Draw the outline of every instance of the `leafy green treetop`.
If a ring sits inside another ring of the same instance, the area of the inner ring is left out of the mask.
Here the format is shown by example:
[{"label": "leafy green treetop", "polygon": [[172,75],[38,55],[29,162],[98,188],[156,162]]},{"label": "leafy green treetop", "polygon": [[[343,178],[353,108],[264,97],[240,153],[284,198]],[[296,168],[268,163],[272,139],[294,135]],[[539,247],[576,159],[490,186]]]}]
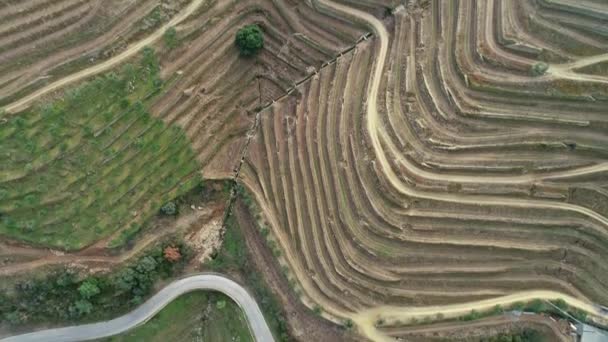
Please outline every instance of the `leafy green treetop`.
[{"label": "leafy green treetop", "polygon": [[235,44],[239,49],[242,56],[250,56],[255,55],[262,47],[263,49],[264,42],[262,29],[256,24],[250,24],[252,25],[247,25],[238,30],[235,40]]},{"label": "leafy green treetop", "polygon": [[88,279],[82,283],[78,289],[78,290],[80,294],[83,298],[88,299],[100,293],[100,290],[96,283],[96,281],[92,279]]}]

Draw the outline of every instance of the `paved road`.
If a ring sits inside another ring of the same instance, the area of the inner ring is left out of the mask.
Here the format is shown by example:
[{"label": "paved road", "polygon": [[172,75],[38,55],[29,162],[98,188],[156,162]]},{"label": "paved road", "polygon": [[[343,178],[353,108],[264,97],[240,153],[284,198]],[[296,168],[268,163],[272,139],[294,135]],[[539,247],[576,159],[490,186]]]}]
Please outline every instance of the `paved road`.
[{"label": "paved road", "polygon": [[177,280],[164,288],[136,309],[123,316],[108,321],[39,331],[10,337],[0,340],[0,342],[63,342],[92,340],[119,334],[144,323],[177,297],[188,292],[196,290],[212,290],[224,293],[235,301],[243,310],[247,318],[252,334],[258,342],[273,342],[274,340],[261,311],[253,297],[241,286],[235,282],[223,276],[215,274],[200,274]]}]

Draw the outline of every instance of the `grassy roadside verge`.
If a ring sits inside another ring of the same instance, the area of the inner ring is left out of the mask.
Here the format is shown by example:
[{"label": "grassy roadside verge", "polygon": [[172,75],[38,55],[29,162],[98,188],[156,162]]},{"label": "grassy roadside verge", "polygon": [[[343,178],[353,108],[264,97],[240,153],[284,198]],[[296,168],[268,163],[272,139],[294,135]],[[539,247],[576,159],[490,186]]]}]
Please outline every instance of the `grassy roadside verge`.
[{"label": "grassy roadside verge", "polygon": [[145,341],[150,342],[183,341],[189,340],[196,341],[241,342],[254,342],[249,330],[246,319],[241,309],[228,297],[218,292],[197,291],[180,296],[164,308],[149,321],[143,325],[125,333],[102,340],[106,342],[116,342]]}]

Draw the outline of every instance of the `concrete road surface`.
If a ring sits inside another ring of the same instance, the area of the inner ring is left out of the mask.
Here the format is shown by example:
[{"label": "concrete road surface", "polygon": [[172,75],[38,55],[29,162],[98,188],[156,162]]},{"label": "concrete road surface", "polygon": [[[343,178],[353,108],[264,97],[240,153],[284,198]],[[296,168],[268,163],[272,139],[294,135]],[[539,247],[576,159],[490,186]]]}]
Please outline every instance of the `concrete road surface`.
[{"label": "concrete road surface", "polygon": [[120,317],[108,321],[67,327],[44,330],[13,336],[0,340],[0,342],[28,342],[32,341],[57,342],[82,341],[103,338],[122,333],[144,323],[150,319],[164,307],[180,295],[196,290],[212,290],[221,292],[233,299],[242,309],[246,315],[251,333],[258,342],[273,342],[274,340],[262,313],[253,297],[241,286],[235,282],[223,276],[216,274],[200,274],[177,280],[164,288],[136,309]]}]

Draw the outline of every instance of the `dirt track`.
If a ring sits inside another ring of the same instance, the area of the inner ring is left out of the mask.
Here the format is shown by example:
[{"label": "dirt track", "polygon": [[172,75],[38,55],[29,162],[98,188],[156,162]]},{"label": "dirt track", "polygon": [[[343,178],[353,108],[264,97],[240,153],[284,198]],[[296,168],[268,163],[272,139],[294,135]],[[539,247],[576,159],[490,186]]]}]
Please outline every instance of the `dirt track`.
[{"label": "dirt track", "polygon": [[192,0],[191,4],[159,29],[149,36],[131,45],[124,51],[118,55],[92,67],[79,71],[40,89],[8,105],[3,108],[6,112],[13,113],[24,110],[28,106],[34,101],[40,97],[59,89],[67,85],[92,76],[108,70],[124,62],[135,55],[143,48],[159,39],[169,27],[173,27],[183,21],[203,4],[207,0]]}]

